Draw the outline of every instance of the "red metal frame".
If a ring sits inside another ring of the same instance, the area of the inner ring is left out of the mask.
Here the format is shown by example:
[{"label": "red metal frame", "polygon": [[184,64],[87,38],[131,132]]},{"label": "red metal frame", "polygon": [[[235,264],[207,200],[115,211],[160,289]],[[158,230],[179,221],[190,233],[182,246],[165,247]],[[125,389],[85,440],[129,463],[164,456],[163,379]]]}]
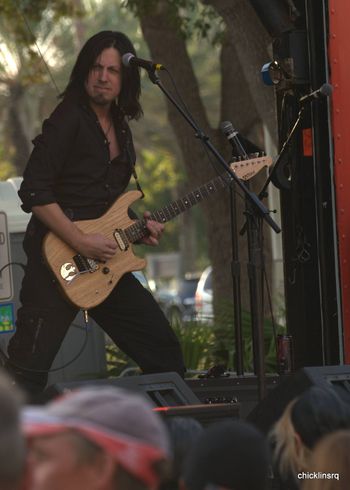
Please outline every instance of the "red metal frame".
[{"label": "red metal frame", "polygon": [[334,151],[334,169],[336,194],[337,222],[339,249],[340,275],[342,298],[342,305],[345,363],[350,364],[350,117],[350,53],[349,30],[350,6],[349,0],[329,0],[329,18],[330,24],[329,47],[329,61],[331,72],[331,82],[334,88],[332,99],[333,103],[332,116]]}]

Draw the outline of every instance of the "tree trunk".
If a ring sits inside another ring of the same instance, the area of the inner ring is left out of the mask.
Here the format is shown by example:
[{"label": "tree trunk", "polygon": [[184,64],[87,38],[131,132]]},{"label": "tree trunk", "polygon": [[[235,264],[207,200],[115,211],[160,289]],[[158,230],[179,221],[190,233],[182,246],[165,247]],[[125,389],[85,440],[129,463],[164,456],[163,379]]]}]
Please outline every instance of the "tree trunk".
[{"label": "tree trunk", "polygon": [[[230,153],[227,141],[218,129],[210,127],[207,115],[199,93],[199,89],[191,61],[186,50],[186,42],[179,32],[170,13],[168,1],[159,0],[151,12],[140,12],[141,27],[153,59],[162,63],[170,69],[178,90],[185,100],[187,106],[194,119],[208,136],[215,147],[228,159]],[[252,93],[257,90],[257,76],[247,84],[247,78],[254,67],[259,70],[260,66],[252,49],[242,55],[238,56],[235,39],[232,35],[233,26],[227,26],[227,35],[221,55],[222,90],[221,110],[222,119],[233,119],[235,125],[247,132],[255,129],[255,141],[262,143],[263,135],[260,114],[256,108],[257,94],[253,98]],[[209,248],[209,255],[214,271],[214,301],[225,299],[232,300],[232,280],[230,271],[231,255],[230,210],[229,192],[224,191],[217,196],[202,203],[208,236]],[[172,105],[168,103],[168,116],[179,144],[192,188],[211,179],[215,173],[201,144],[195,140],[193,130]],[[229,5],[245,4],[241,1],[227,2],[224,20],[227,21],[230,10]],[[249,309],[249,298],[246,286],[244,286],[243,307]],[[237,213],[239,224],[243,222],[243,206],[238,198],[239,205]],[[243,252],[246,248],[246,236],[241,242],[240,247]],[[245,37],[253,36],[254,31],[249,32],[250,23],[246,29]],[[251,66],[250,71],[242,68],[242,63]],[[167,77],[162,75],[162,80],[166,86]],[[216,164],[217,169],[222,172],[222,168]],[[258,54],[262,57],[262,46]],[[224,6],[215,4],[216,9]],[[259,91],[264,89],[259,85]],[[255,15],[254,22],[258,21]]]},{"label": "tree trunk", "polygon": [[[221,120],[231,120],[234,126],[246,137],[262,148],[266,148],[264,138],[263,123],[272,141],[277,142],[277,128],[275,94],[274,88],[264,86],[261,77],[260,69],[270,58],[270,47],[271,39],[262,25],[250,3],[245,0],[202,0],[204,4],[212,5],[224,21],[226,28],[226,36],[223,46],[221,58],[222,88],[221,109]],[[271,229],[265,225],[264,240],[265,263],[269,284],[272,284],[271,273],[271,233]],[[251,181],[251,189],[258,193],[262,187],[267,176],[263,171]],[[242,286],[243,307],[246,308],[246,302],[249,298],[248,281],[243,279]],[[240,243],[242,263],[246,263],[247,259],[246,237]],[[265,312],[269,314],[269,305],[265,294]],[[238,215],[242,217],[242,209],[238,209]]]}]

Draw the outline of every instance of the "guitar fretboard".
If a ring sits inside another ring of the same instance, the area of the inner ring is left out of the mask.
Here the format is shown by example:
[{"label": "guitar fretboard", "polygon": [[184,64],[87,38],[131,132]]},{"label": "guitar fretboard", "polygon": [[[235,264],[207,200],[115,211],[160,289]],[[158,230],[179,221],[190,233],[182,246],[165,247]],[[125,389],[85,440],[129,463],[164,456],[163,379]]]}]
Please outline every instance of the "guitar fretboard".
[{"label": "guitar fretboard", "polygon": [[[182,198],[172,202],[161,209],[152,213],[149,219],[162,223],[164,223],[172,219],[190,208],[204,199],[212,195],[221,189],[225,188],[231,181],[230,177],[224,174],[217,177],[205,184],[192,191]],[[147,219],[142,219],[127,227],[124,231],[125,235],[129,242],[133,243],[139,240],[148,234],[147,223]]]}]

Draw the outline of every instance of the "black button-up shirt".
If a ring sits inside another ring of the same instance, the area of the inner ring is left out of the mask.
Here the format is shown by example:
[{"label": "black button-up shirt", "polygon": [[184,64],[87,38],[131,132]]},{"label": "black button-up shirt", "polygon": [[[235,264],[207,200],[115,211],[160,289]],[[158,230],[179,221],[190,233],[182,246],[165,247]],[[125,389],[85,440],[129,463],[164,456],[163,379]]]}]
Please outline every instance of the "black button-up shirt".
[{"label": "black button-up shirt", "polygon": [[34,147],[23,176],[23,181],[18,194],[23,202],[22,209],[26,212],[30,212],[32,207],[56,202],[65,210],[73,210],[73,219],[92,219],[100,216],[126,188],[129,182],[136,159],[131,132],[128,125],[119,112],[117,107],[113,106],[112,113],[114,126],[120,150],[119,156],[112,161],[110,159],[108,142],[95,114],[84,100],[75,101],[63,100],[56,108],[50,117],[43,124],[42,133],[33,140]]}]

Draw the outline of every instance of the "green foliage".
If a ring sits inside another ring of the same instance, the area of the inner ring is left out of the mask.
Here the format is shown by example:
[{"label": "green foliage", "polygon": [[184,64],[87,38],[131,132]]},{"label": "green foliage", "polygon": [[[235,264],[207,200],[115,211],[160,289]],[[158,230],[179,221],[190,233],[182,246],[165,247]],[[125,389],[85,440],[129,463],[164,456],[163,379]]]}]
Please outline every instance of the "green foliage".
[{"label": "green foliage", "polygon": [[[194,370],[202,370],[208,367],[210,360],[211,350],[214,340],[213,331],[212,327],[194,322],[190,322],[183,325],[177,325],[173,327],[181,346],[185,363],[187,369]],[[107,372],[109,377],[119,376],[125,369],[132,368],[138,369],[136,364],[117,347],[113,344],[108,344],[106,348],[107,366]]]},{"label": "green foliage", "polygon": [[[57,22],[64,19],[83,15],[83,10],[75,6],[75,4],[66,0],[29,0],[0,0],[0,31],[2,39],[17,65],[23,86],[35,83],[42,82],[46,72],[45,64],[43,63],[37,42],[44,33],[47,37],[57,26]],[[6,59],[0,68],[2,73],[6,73]]]},{"label": "green foliage", "polygon": [[72,2],[65,0],[0,0],[0,15],[2,20],[2,24],[6,24],[7,30],[13,34],[18,44],[22,45],[23,48],[27,48],[36,41],[35,32],[40,22],[46,15],[50,15],[52,23],[63,17],[82,16],[83,10]]},{"label": "green foliage", "polygon": [[208,366],[210,361],[211,353],[214,343],[214,336],[212,327],[208,325],[203,325],[194,321],[179,325],[172,326],[179,340],[184,358],[186,369],[199,370],[206,369]]},{"label": "green foliage", "polygon": [[[213,328],[214,334],[214,340],[211,352],[213,364],[223,364],[230,370],[234,369],[235,365],[235,341],[233,317],[233,304],[228,301],[221,301],[218,306],[218,311]],[[277,325],[275,335],[272,321],[268,319],[264,319],[264,342],[266,370],[269,372],[276,372],[277,367],[276,360],[276,353],[275,336],[281,333],[285,333],[285,326]],[[247,372],[253,372],[253,349],[251,325],[251,316],[249,312],[242,312],[243,357],[244,370]]]},{"label": "green foliage", "polygon": [[122,351],[113,343],[108,343],[106,347],[107,372],[107,377],[118,377],[122,372],[128,368],[133,368],[137,369],[136,364]]},{"label": "green foliage", "polygon": [[[232,319],[232,305],[226,304],[222,311],[222,316],[213,324],[204,324],[193,321],[183,324],[172,325],[180,343],[186,368],[190,370],[205,370],[211,366],[220,364],[225,366],[227,370],[235,371],[235,358],[234,331]],[[127,368],[138,368],[134,362],[112,343],[106,347],[108,376],[118,376]],[[251,332],[251,319],[249,313],[243,311],[242,320],[242,326],[244,343],[243,354],[244,372],[253,372],[253,350]],[[266,319],[264,323],[265,341],[265,353],[266,371],[277,373],[276,351],[272,322]],[[275,334],[285,333],[285,327],[278,326]]]},{"label": "green foliage", "polygon": [[[186,39],[190,39],[193,37],[197,37],[210,40],[212,44],[217,44],[221,42],[224,30],[224,24],[222,19],[211,5],[204,5],[196,0],[167,0],[166,5],[166,9],[169,23],[176,27],[181,35]],[[131,10],[138,17],[156,12],[158,8],[163,9],[166,4],[159,0],[124,0],[122,3],[123,6]]]},{"label": "green foliage", "polygon": [[3,181],[7,179],[16,175],[16,170],[7,157],[6,157],[4,148],[0,144],[0,181]]}]

